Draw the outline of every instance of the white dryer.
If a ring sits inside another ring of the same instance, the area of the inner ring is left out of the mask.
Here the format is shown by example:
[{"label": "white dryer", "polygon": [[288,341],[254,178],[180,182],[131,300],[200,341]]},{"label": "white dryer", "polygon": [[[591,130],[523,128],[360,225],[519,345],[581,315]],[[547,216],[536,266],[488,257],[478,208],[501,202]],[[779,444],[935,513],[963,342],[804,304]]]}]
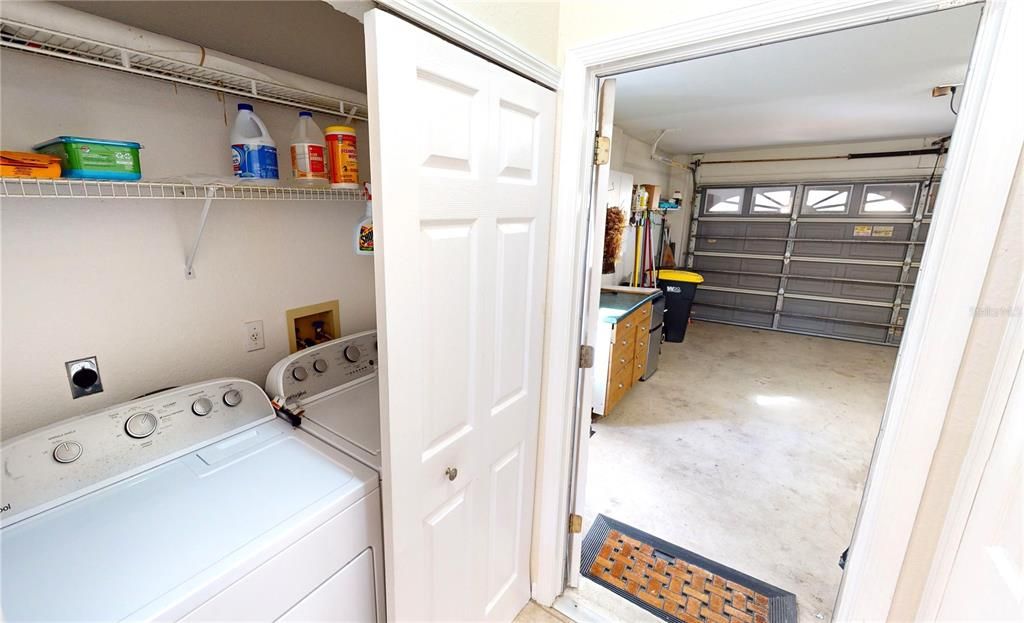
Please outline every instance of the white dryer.
[{"label": "white dryer", "polygon": [[181,387],[58,423],[12,439],[0,447],[3,470],[0,497],[0,592],[6,621],[137,620],[357,621],[377,623],[384,620],[379,479],[372,470],[278,418],[265,394],[256,384],[240,379],[222,379]]},{"label": "white dryer", "polygon": [[376,331],[370,330],[340,338],[299,351],[279,361],[268,374],[266,386],[268,395],[285,397],[287,406],[303,409],[300,428],[380,472],[381,468],[381,444]]}]

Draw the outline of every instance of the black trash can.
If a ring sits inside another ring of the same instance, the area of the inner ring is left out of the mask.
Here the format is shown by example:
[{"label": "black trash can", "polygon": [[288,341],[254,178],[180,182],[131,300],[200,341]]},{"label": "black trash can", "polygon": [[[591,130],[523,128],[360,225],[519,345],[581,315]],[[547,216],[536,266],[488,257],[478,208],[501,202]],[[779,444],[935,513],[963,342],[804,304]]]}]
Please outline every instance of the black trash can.
[{"label": "black trash can", "polygon": [[688,271],[664,269],[658,271],[659,285],[665,295],[664,338],[666,342],[683,342],[696,289],[698,284],[703,282],[703,278],[700,274]]}]

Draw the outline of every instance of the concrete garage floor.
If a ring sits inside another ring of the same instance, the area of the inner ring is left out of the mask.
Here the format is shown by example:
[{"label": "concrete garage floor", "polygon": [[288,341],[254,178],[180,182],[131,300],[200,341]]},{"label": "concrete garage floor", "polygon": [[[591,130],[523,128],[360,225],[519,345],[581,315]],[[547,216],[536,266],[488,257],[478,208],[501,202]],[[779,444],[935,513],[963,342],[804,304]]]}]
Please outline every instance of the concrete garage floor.
[{"label": "concrete garage floor", "polygon": [[[599,512],[796,594],[801,623],[829,620],[842,574],[836,561],[850,541],[897,351],[891,348],[697,321],[689,327],[684,344],[664,344],[659,370],[650,380],[634,387],[612,413],[595,422],[596,435],[591,438],[584,533]],[[659,619],[584,578],[575,599],[615,620],[635,621]]]}]

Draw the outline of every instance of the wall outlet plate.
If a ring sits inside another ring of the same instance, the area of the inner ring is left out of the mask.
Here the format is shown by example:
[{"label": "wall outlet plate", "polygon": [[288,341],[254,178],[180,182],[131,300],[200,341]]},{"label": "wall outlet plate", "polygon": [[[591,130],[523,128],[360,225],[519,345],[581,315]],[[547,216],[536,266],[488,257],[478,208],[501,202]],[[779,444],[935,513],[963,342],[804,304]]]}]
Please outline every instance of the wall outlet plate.
[{"label": "wall outlet plate", "polygon": [[245,347],[247,352],[265,349],[264,332],[262,319],[253,321],[245,322],[243,326],[244,330]]},{"label": "wall outlet plate", "polygon": [[103,387],[99,372],[96,355],[85,358],[65,362],[66,371],[73,399],[103,392]]}]

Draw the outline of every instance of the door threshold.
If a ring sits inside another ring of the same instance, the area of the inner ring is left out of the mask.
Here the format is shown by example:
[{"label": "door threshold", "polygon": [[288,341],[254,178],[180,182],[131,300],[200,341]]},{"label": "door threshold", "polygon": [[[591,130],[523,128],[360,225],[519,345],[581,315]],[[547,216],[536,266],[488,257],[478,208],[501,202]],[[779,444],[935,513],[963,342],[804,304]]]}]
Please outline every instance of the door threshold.
[{"label": "door threshold", "polygon": [[618,620],[611,616],[602,609],[584,601],[579,595],[575,588],[567,588],[564,592],[556,598],[552,605],[552,609],[567,617],[576,623],[613,623]]}]

